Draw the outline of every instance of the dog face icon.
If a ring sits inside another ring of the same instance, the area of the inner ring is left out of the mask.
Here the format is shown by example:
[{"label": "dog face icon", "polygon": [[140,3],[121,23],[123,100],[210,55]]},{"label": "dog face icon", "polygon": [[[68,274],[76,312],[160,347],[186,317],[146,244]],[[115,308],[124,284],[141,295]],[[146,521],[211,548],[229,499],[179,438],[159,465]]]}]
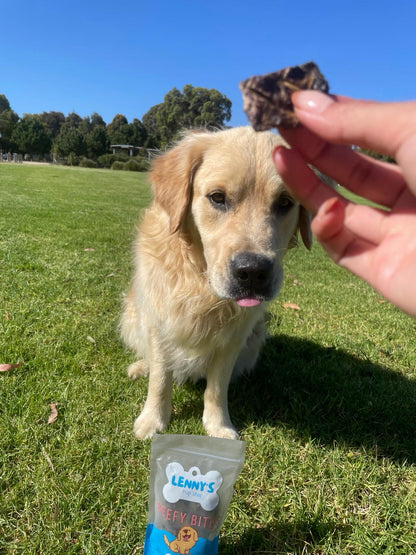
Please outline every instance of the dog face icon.
[{"label": "dog face icon", "polygon": [[192,527],[186,526],[179,530],[178,534],[176,539],[170,542],[165,534],[164,537],[165,542],[171,551],[182,555],[186,555],[190,554],[190,551],[198,541],[199,537],[197,532]]}]

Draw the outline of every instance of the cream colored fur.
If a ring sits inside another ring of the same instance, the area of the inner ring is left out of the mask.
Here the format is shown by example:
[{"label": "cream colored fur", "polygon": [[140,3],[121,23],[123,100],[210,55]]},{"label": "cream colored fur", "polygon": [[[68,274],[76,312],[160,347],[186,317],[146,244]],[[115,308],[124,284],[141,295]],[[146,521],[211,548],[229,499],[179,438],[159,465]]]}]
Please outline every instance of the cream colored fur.
[{"label": "cream colored fur", "polygon": [[[253,369],[265,337],[264,315],[269,302],[280,290],[283,278],[282,260],[286,250],[296,243],[298,228],[308,248],[311,241],[308,213],[291,198],[274,168],[271,155],[273,148],[282,140],[272,133],[256,133],[250,128],[235,128],[214,133],[190,133],[174,148],[156,159],[152,173],[154,201],[144,215],[135,246],[135,272],[121,321],[121,333],[127,345],[136,351],[139,360],[128,367],[130,378],[149,375],[148,397],[134,427],[137,438],[146,438],[164,429],[170,420],[173,378],[181,383],[188,379],[207,378],[204,398],[203,422],[208,435],[227,438],[239,437],[228,415],[227,393],[231,377]],[[237,284],[233,265],[241,253],[244,261],[247,252],[255,259],[270,260],[271,273],[260,294],[253,290],[251,296],[263,301],[256,306],[247,307],[237,304],[242,278]]]}]

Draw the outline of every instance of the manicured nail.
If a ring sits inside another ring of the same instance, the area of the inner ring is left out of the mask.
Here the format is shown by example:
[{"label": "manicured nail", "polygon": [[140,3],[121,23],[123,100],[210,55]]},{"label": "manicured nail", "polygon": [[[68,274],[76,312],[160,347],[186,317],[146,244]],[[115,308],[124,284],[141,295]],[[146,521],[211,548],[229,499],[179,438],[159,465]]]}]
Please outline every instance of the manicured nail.
[{"label": "manicured nail", "polygon": [[321,222],[324,221],[343,221],[345,209],[344,205],[340,199],[336,197],[332,197],[324,202],[318,209],[316,214],[315,219]]},{"label": "manicured nail", "polygon": [[282,153],[283,153],[289,149],[286,146],[282,145],[278,145],[274,148],[272,156],[273,154],[273,158],[275,154],[281,155],[279,154]]},{"label": "manicured nail", "polygon": [[272,155],[274,161],[278,163],[282,162],[284,157],[285,151],[289,150],[283,145],[277,145],[274,149]]},{"label": "manicured nail", "polygon": [[337,197],[332,197],[324,202],[321,206],[319,212],[321,216],[326,216],[329,214],[338,214],[339,212],[344,210],[344,206],[340,199]]},{"label": "manicured nail", "polygon": [[293,94],[292,98],[295,108],[302,111],[306,111],[310,113],[321,113],[325,111],[330,105],[334,103],[334,99],[330,96],[320,92],[311,90],[304,91],[300,91]]}]

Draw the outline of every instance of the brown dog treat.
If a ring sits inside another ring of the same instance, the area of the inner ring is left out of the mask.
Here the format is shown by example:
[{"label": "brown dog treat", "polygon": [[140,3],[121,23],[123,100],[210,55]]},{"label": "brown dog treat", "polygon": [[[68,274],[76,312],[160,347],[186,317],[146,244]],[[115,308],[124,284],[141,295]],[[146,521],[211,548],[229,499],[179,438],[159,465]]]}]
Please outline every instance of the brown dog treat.
[{"label": "brown dog treat", "polygon": [[295,114],[291,98],[292,93],[298,90],[317,90],[325,93],[329,93],[329,85],[322,73],[314,62],[309,62],[299,66],[295,66],[261,76],[253,76],[240,83],[240,88],[243,94],[245,111],[251,124],[256,131],[264,131],[279,126],[286,128],[296,127],[299,122]]}]

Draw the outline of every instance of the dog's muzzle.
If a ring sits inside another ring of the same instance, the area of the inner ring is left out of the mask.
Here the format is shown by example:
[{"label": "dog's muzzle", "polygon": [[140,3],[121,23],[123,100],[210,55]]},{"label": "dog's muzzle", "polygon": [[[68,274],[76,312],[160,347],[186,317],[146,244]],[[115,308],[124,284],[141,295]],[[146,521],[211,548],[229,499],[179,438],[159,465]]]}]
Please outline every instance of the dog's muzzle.
[{"label": "dog's muzzle", "polygon": [[266,256],[250,252],[243,252],[235,256],[230,263],[230,274],[231,278],[230,289],[231,296],[237,300],[244,299],[268,300],[273,297],[274,274],[274,261]]}]

